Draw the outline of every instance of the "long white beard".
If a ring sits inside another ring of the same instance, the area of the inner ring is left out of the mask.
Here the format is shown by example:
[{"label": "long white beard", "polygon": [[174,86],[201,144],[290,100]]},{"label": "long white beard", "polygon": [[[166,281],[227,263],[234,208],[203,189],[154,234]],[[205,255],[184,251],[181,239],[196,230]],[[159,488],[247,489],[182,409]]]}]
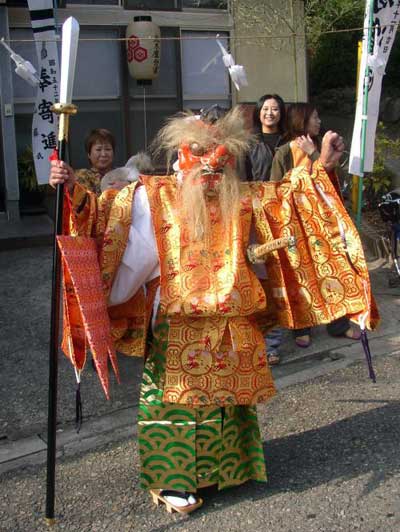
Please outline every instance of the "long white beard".
[{"label": "long white beard", "polygon": [[[180,204],[182,222],[187,226],[190,239],[196,241],[204,239],[209,235],[211,220],[210,221],[209,203],[211,198],[216,198],[218,202],[218,206],[219,214],[226,228],[228,228],[232,221],[237,215],[239,211],[239,181],[233,170],[227,167],[221,175],[221,180],[216,188],[209,188],[203,185],[201,178],[201,167],[196,167],[190,172],[184,175],[182,182]],[[213,204],[215,209],[215,200]]]}]

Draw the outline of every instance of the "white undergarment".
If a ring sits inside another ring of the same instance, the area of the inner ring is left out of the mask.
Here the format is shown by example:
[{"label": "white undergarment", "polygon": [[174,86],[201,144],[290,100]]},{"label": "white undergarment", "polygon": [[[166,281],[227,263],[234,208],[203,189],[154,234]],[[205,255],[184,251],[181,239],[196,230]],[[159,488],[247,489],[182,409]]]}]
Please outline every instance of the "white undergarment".
[{"label": "white undergarment", "polygon": [[140,287],[156,277],[160,274],[159,262],[156,241],[151,216],[150,207],[146,191],[144,186],[140,186],[135,192],[132,207],[132,223],[129,232],[129,236],[126,248],[121,262],[114,279],[108,302],[109,306],[120,304],[126,302],[138,291]]}]

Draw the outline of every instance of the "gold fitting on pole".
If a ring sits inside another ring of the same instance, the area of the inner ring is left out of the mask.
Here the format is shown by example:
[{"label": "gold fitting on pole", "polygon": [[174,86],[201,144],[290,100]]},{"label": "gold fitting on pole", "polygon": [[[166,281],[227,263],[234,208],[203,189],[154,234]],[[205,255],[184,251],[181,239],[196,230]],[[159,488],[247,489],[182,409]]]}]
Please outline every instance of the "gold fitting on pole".
[{"label": "gold fitting on pole", "polygon": [[60,103],[56,103],[51,107],[51,111],[57,114],[64,114],[73,115],[77,114],[78,109],[77,106],[71,103],[67,104]]},{"label": "gold fitting on pole", "polygon": [[59,121],[58,138],[60,142],[69,140],[68,139],[69,125],[69,121],[70,115],[74,115],[77,114],[77,106],[71,103],[70,104],[56,103],[50,108],[53,112],[60,115]]},{"label": "gold fitting on pole", "polygon": [[45,518],[45,519],[47,526],[54,526],[56,523],[56,519],[54,518]]}]

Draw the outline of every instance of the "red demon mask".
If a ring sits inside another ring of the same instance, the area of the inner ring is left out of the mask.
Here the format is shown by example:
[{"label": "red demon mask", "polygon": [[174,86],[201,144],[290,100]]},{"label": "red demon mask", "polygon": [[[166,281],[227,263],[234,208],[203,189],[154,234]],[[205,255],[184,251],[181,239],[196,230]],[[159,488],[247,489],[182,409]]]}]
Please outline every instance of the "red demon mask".
[{"label": "red demon mask", "polygon": [[206,151],[201,148],[197,143],[187,144],[181,145],[178,154],[179,167],[182,172],[186,173],[198,166],[200,170],[199,175],[195,178],[200,180],[204,188],[212,190],[217,188],[222,176],[221,174],[225,165],[234,166],[234,159],[224,145],[217,145],[212,147]]}]

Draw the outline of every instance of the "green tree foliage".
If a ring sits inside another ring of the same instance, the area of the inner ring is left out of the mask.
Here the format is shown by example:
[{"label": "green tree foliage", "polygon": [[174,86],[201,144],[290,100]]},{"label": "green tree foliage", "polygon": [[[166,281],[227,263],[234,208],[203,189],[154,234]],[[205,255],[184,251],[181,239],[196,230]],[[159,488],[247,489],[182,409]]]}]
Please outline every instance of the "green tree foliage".
[{"label": "green tree foliage", "polygon": [[312,55],[316,54],[321,44],[321,40],[326,38],[326,32],[362,27],[363,23],[365,4],[365,0],[304,0],[305,23],[307,36],[308,49]]},{"label": "green tree foliage", "polygon": [[340,31],[363,26],[365,0],[305,0],[305,9],[307,44],[310,61],[310,86],[312,94],[317,94],[325,89],[349,86],[355,86],[357,66],[357,44],[362,36],[362,30],[349,31]]},{"label": "green tree foliage", "polygon": [[366,174],[364,181],[366,201],[369,207],[376,207],[382,195],[388,192],[392,186],[393,173],[387,168],[386,163],[387,159],[400,159],[400,139],[390,139],[382,122],[380,122],[377,128],[377,132],[375,144],[375,154],[373,172]]},{"label": "green tree foliage", "polygon": [[[230,0],[229,5],[231,11],[241,23],[250,42],[254,42],[254,35],[275,36],[260,42],[275,49],[283,51],[291,46],[291,40],[287,38],[276,38],[277,35],[305,34],[309,61],[310,90],[312,97],[326,90],[347,87],[355,87],[357,67],[357,47],[363,33],[362,29],[364,20],[365,0],[283,0],[279,2],[275,0]],[[400,59],[400,37],[397,37],[392,50],[384,85],[395,91],[400,85],[400,70],[398,66]],[[304,13],[304,28],[302,22],[302,13]]]},{"label": "green tree foliage", "polygon": [[389,88],[389,92],[399,95],[400,91],[400,67],[399,69],[400,61],[400,34],[398,30],[393,46],[388,63],[386,69],[386,74],[384,80],[384,86]]},{"label": "green tree foliage", "polygon": [[18,170],[19,182],[20,188],[29,191],[37,190],[38,186],[35,170],[32,148],[27,145],[25,149],[18,157]]},{"label": "green tree foliage", "polygon": [[[357,60],[357,45],[362,36],[363,31],[357,29],[363,27],[365,4],[365,0],[304,0],[307,41],[307,45],[310,61],[310,85],[312,96],[328,89],[355,86],[356,82]],[[400,60],[400,38],[397,34],[386,70],[386,75],[384,79],[384,88],[391,92],[400,93],[400,71],[398,67]],[[354,30],[341,32],[339,30]],[[339,33],[328,33],[336,31]]]}]

